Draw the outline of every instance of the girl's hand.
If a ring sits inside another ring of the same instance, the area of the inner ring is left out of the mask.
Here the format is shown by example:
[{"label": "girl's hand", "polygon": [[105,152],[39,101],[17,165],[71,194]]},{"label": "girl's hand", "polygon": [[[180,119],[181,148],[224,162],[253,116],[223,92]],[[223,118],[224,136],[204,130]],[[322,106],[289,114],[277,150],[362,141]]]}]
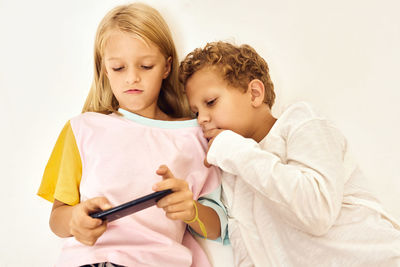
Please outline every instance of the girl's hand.
[{"label": "girl's hand", "polygon": [[210,129],[212,130],[208,130],[204,131],[204,136],[208,141],[208,147],[206,157],[204,160],[204,164],[207,168],[211,167],[211,163],[210,165],[207,161],[207,155],[210,148],[216,136],[221,133],[225,129]]},{"label": "girl's hand", "polygon": [[193,204],[193,193],[189,188],[188,183],[184,180],[175,178],[174,176],[167,166],[161,165],[156,172],[159,175],[163,176],[163,181],[160,182],[153,185],[153,190],[158,191],[168,189],[172,189],[173,193],[170,194],[164,197],[157,202],[157,206],[164,209],[167,217],[173,220],[177,220],[188,221],[192,220],[195,216],[195,210]]},{"label": "girl's hand", "polygon": [[105,232],[107,225],[106,221],[102,221],[101,219],[95,219],[89,216],[89,214],[100,210],[105,210],[111,208],[111,206],[107,199],[103,197],[96,197],[98,198],[93,198],[80,203],[73,207],[71,219],[69,225],[71,234],[75,237],[75,239],[83,244],[90,246],[93,246],[99,237]]}]

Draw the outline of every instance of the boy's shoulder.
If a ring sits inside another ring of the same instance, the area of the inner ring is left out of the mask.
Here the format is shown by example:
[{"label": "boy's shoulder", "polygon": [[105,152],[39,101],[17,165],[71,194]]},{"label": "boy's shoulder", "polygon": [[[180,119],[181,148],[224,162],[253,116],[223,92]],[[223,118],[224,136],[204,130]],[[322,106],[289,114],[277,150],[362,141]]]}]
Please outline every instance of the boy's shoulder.
[{"label": "boy's shoulder", "polygon": [[283,120],[283,119],[288,120],[302,121],[317,118],[321,118],[321,117],[312,105],[306,102],[298,102],[289,105],[285,107],[283,112],[279,117],[278,119]]},{"label": "boy's shoulder", "polygon": [[276,124],[277,128],[283,129],[284,131],[289,132],[294,130],[308,122],[316,119],[321,120],[327,120],[319,114],[312,105],[306,102],[296,102],[298,103],[291,104],[285,107],[283,112],[278,118]]}]

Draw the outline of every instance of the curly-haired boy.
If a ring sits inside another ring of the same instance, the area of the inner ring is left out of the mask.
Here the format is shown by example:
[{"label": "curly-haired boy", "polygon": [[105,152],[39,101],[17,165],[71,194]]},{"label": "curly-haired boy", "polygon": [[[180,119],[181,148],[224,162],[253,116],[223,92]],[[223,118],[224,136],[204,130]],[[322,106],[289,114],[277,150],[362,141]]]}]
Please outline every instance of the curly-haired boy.
[{"label": "curly-haired boy", "polygon": [[271,113],[275,97],[267,63],[254,49],[247,45],[236,46],[225,42],[215,42],[192,51],[180,65],[180,80],[184,85],[191,109],[196,115],[205,135],[209,140],[209,149],[205,163],[219,166],[223,171],[223,192],[222,199],[227,208],[229,220],[228,225],[229,236],[234,252],[234,261],[237,266],[400,266],[400,226],[383,209],[377,200],[363,188],[365,178],[350,153],[346,139],[332,123],[316,113],[309,104],[303,102],[290,105],[277,120]]}]

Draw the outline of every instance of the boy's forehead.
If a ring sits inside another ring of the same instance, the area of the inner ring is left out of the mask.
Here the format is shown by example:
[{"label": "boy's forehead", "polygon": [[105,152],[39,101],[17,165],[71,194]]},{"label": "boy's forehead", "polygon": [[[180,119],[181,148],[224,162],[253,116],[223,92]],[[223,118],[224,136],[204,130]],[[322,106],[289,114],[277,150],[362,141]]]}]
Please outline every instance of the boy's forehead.
[{"label": "boy's forehead", "polygon": [[204,80],[212,82],[213,81],[225,82],[223,78],[222,72],[223,71],[218,68],[214,66],[210,66],[212,67],[204,67],[194,73],[191,78],[195,77],[196,80]]},{"label": "boy's forehead", "polygon": [[195,99],[207,97],[211,94],[213,95],[221,90],[228,87],[229,85],[222,77],[222,75],[216,71],[211,69],[201,69],[193,74],[188,80],[186,84],[185,89],[187,96],[191,99]]}]

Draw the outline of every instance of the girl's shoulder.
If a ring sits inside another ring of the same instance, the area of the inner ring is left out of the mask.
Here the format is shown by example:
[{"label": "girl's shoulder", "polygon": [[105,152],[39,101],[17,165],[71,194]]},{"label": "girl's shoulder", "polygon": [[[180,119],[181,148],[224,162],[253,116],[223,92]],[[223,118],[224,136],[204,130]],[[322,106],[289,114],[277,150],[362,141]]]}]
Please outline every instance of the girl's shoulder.
[{"label": "girl's shoulder", "polygon": [[78,120],[94,118],[106,118],[110,116],[112,114],[107,114],[96,112],[91,112],[87,111],[89,112],[84,112],[77,115],[71,118],[70,120]]},{"label": "girl's shoulder", "polygon": [[99,120],[103,120],[107,119],[110,115],[111,114],[105,114],[97,112],[86,112],[79,114],[71,118],[70,121],[72,123],[76,123],[80,122],[94,120],[92,121]]},{"label": "girl's shoulder", "polygon": [[85,112],[71,118],[69,121],[71,125],[71,126],[75,133],[79,130],[81,130],[86,129],[84,130],[90,129],[94,130],[104,128],[113,128],[117,127],[115,118],[113,118],[112,114],[105,114],[97,112]]}]

